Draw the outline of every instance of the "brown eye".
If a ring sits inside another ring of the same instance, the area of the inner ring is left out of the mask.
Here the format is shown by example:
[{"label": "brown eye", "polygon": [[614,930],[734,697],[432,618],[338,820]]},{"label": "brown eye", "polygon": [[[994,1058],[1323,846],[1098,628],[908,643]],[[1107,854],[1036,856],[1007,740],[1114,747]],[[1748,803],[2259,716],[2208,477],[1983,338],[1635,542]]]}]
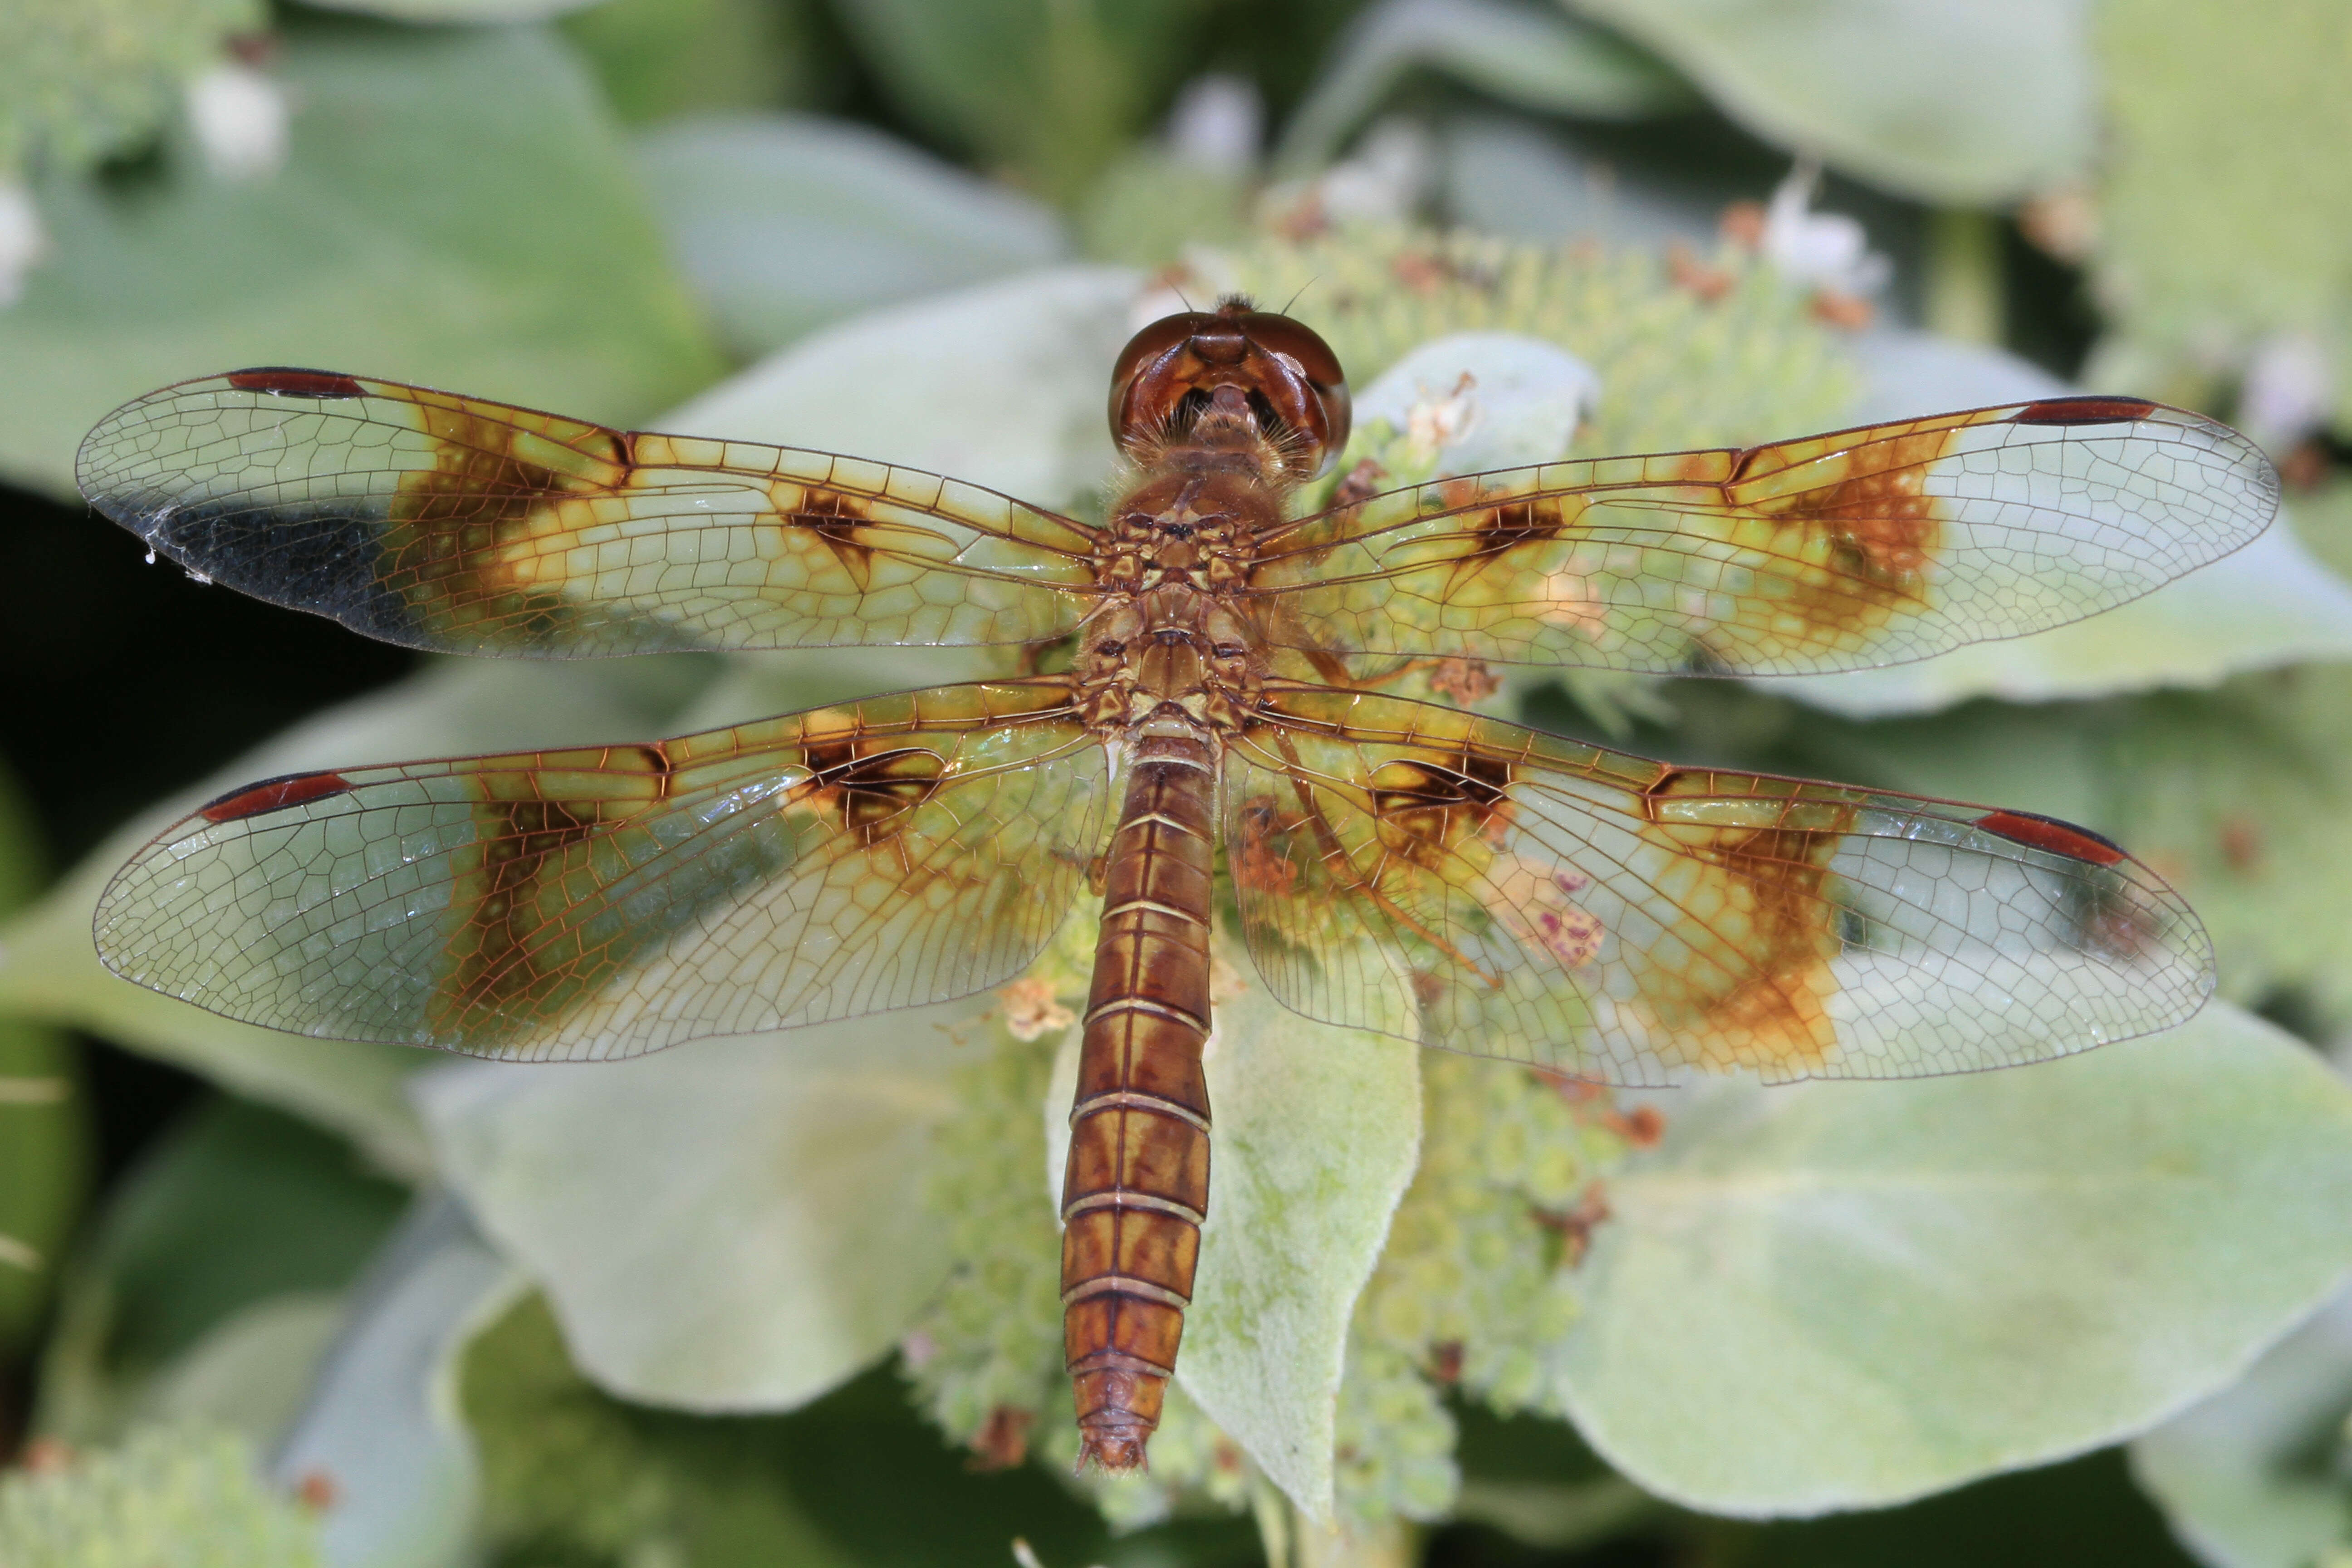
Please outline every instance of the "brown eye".
[{"label": "brown eye", "polygon": [[1232,642],[1223,642],[1213,645],[1213,656],[1222,659],[1232,659],[1244,657],[1247,650],[1244,645]]},{"label": "brown eye", "polygon": [[1345,378],[1336,354],[1318,333],[1296,319],[1276,312],[1255,311],[1244,318],[1243,329],[1261,349],[1286,359],[1310,381],[1320,386],[1342,384]]},{"label": "brown eye", "polygon": [[1328,470],[1345,445],[1351,426],[1351,400],[1338,357],[1320,336],[1299,321],[1276,312],[1252,311],[1243,319],[1243,328],[1253,342],[1302,380],[1320,408],[1322,429],[1314,433],[1318,438],[1318,472]]},{"label": "brown eye", "polygon": [[1124,654],[1126,647],[1123,642],[1108,639],[1096,645],[1094,651],[1099,656],[1115,658]]},{"label": "brown eye", "polygon": [[1141,328],[1129,342],[1116,359],[1112,380],[1115,388],[1124,387],[1145,365],[1180,345],[1208,326],[1213,318],[1196,311],[1166,316]]}]

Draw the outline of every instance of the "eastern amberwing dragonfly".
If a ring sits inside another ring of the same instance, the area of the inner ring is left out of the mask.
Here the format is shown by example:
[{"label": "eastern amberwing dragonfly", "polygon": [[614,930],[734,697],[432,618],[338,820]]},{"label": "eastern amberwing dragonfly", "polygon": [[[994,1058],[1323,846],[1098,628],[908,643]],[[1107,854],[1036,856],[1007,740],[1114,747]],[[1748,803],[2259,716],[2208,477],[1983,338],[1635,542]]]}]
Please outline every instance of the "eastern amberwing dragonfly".
[{"label": "eastern amberwing dragonfly", "polygon": [[79,484],[97,507],[195,574],[387,640],[435,651],[556,657],[855,645],[1034,645],[1024,675],[840,704],[667,741],[302,773],[239,788],[173,826],[116,876],[97,910],[97,943],[118,974],[236,1019],[289,1031],[527,1060],[622,1058],[698,1037],[776,1029],[971,994],[1019,975],[1091,884],[1103,900],[1063,1200],[1066,1343],[1086,1464],[1139,1465],[1174,1364],[1209,1194],[1210,924],[1222,905],[1272,994],[1304,1016],[1620,1086],[1739,1068],[1770,1079],[1934,1075],[2040,1060],[2184,1021],[2213,986],[2210,943],[2189,907],[2155,874],[2096,833],[2032,814],[1649,760],[1381,689],[1382,671],[1444,658],[1715,675],[1848,669],[2041,630],[2122,603],[2247,543],[2275,512],[2277,479],[2251,442],[2200,416],[2125,397],[2052,398],[1737,449],[1550,463],[1297,505],[1346,443],[1350,401],[1335,355],[1302,323],[1234,298],[1145,327],[1115,363],[1110,423],[1126,460],[1099,527],[943,477],[810,451],[611,428],[415,386],[313,370],[253,369],[170,386],[112,413],[80,452]]}]

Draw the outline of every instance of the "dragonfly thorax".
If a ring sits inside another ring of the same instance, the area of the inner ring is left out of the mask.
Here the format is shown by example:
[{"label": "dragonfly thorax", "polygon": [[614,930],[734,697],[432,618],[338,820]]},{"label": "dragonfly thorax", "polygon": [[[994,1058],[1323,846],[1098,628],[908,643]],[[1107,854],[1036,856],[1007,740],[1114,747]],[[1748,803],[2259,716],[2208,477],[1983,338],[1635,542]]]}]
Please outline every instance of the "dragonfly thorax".
[{"label": "dragonfly thorax", "polygon": [[1237,727],[1255,700],[1258,677],[1244,622],[1229,605],[1188,584],[1171,582],[1115,603],[1087,623],[1074,667],[1087,723],[1104,731],[1132,730],[1149,721],[1183,716],[1199,729],[1223,731]]}]

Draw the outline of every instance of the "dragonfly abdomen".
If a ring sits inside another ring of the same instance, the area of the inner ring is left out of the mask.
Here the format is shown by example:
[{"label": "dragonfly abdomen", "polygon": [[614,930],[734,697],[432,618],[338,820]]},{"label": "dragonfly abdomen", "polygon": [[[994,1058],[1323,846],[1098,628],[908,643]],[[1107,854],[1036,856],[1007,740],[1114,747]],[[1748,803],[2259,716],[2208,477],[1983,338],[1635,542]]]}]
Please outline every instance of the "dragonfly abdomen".
[{"label": "dragonfly abdomen", "polygon": [[1121,1470],[1140,1465],[1176,1359],[1208,1198],[1210,1118],[1202,1058],[1210,1023],[1208,942],[1213,876],[1214,758],[1205,738],[1160,735],[1139,742],[1121,815],[1106,862],[1104,910],[1084,1034],[1063,1195],[1065,1341],[1082,1439],[1080,1461]]}]

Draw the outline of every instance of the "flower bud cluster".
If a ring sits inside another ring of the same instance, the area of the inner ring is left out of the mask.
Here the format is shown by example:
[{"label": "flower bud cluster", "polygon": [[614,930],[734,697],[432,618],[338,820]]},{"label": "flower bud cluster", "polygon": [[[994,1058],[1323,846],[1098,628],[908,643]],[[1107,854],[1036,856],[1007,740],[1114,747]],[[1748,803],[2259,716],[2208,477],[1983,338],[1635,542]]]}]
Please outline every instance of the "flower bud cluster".
[{"label": "flower bud cluster", "polygon": [[1430,1052],[1423,1058],[1423,1155],[1420,1169],[1396,1213],[1381,1261],[1357,1306],[1339,1416],[1339,1493],[1342,1511],[1367,1523],[1391,1516],[1434,1519],[1448,1511],[1459,1480],[1453,1459],[1454,1426],[1441,1398],[1450,1385],[1505,1414],[1560,1411],[1545,1373],[1547,1352],[1575,1319],[1574,1271],[1592,1226],[1605,1220],[1604,1176],[1653,1127],[1618,1115],[1606,1093],[1511,1064]]}]

